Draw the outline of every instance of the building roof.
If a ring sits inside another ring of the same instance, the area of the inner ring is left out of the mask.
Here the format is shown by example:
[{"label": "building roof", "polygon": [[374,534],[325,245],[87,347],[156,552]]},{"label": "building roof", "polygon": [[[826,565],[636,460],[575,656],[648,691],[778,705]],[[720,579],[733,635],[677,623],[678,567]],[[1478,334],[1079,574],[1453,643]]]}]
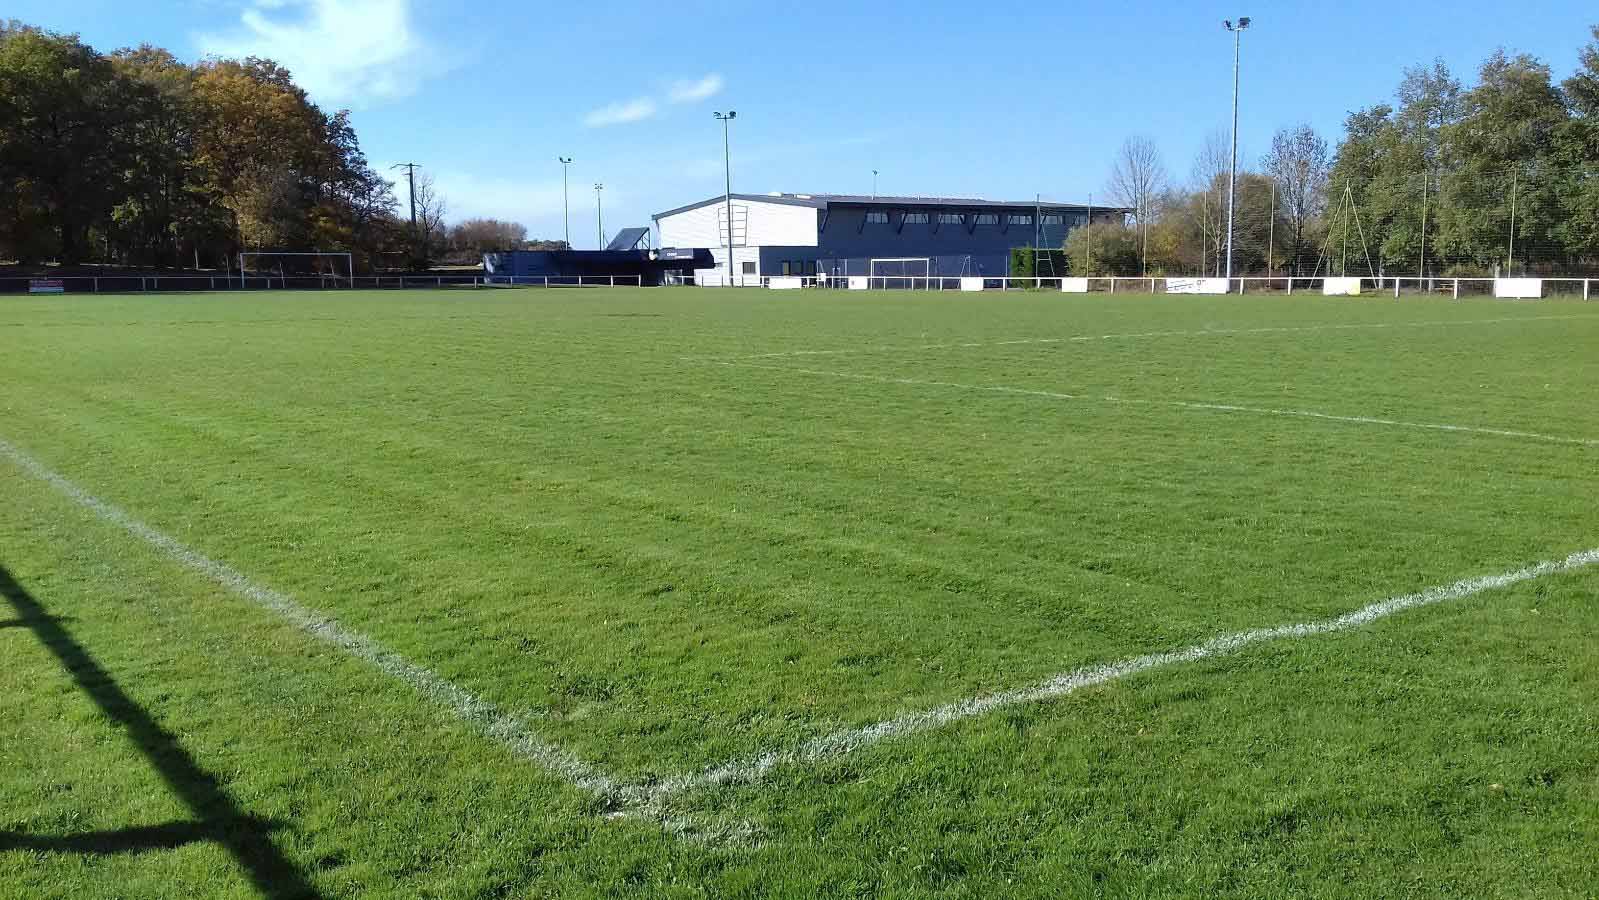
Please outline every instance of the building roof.
[{"label": "building roof", "polygon": [[[955,210],[972,209],[1013,209],[1024,212],[1043,207],[1053,211],[1065,210],[1075,212],[1089,210],[1088,204],[1051,201],[1000,201],[977,198],[956,198],[921,196],[783,193],[753,194],[734,193],[733,198],[738,200],[824,209],[831,205],[908,207]],[[725,195],[718,196],[656,214],[655,219],[725,202]],[[1094,205],[1092,209],[1114,212],[1132,213],[1130,208]]]}]

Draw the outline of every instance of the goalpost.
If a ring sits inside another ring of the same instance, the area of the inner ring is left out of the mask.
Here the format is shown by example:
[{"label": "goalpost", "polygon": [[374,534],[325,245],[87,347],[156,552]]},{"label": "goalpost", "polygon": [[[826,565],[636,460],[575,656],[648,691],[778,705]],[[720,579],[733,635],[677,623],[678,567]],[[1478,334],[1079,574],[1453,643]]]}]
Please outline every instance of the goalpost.
[{"label": "goalpost", "polygon": [[[288,257],[338,260],[342,258],[345,272],[341,275],[334,270],[332,276],[348,283],[349,287],[354,288],[353,258],[351,252],[242,252],[238,254],[238,264],[241,289],[246,287],[246,260],[251,258],[270,257]],[[319,271],[320,267],[313,265],[316,277],[326,277]],[[278,274],[286,282],[286,277],[280,268]]]},{"label": "goalpost", "polygon": [[[930,289],[930,279],[931,257],[926,257],[904,258],[873,258],[869,260],[868,286],[876,286],[880,278],[884,289],[889,289],[891,280],[899,282],[904,288],[915,289],[917,279],[921,280],[924,287]],[[880,264],[890,271],[878,272]],[[916,265],[920,266],[920,272],[914,271]]]}]

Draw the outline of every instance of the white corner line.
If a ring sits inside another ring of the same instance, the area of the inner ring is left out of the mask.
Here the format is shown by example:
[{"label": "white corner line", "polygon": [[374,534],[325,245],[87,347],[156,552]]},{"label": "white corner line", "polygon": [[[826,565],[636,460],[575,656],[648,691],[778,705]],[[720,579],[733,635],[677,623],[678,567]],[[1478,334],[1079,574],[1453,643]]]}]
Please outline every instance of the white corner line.
[{"label": "white corner line", "polygon": [[1111,395],[1097,396],[1003,386],[977,385],[955,382],[843,372],[748,362],[715,361],[708,364],[733,368],[748,368],[896,385],[949,388],[961,390],[1063,400],[1287,417],[1305,418],[1342,423],[1484,435],[1587,447],[1599,447],[1599,439],[1564,436],[1492,427],[1416,422],[1366,416],[1342,415],[1309,410],[1249,406],[1212,402],[1128,398]]},{"label": "white corner line", "polygon": [[720,362],[817,356],[834,356],[958,349],[1043,344],[1076,343],[1171,337],[1197,337],[1355,330],[1380,330],[1404,328],[1445,327],[1521,322],[1599,319],[1599,315],[1570,314],[1566,315],[1520,316],[1457,320],[1429,320],[1406,322],[1366,323],[1331,323],[1296,326],[1273,326],[1242,328],[1216,328],[1185,330],[1168,330],[1059,337],[1031,338],[978,342],[953,342],[912,345],[870,345],[856,348],[799,350],[724,356],[682,356],[677,359],[682,362]]},{"label": "white corner line", "polygon": [[26,473],[43,482],[104,521],[131,533],[179,564],[214,581],[308,635],[327,642],[360,659],[444,707],[458,719],[504,746],[512,753],[572,785],[613,804],[625,807],[643,803],[636,786],[621,783],[535,735],[519,717],[498,710],[494,705],[424,667],[382,646],[376,640],[302,605],[285,594],[256,583],[233,568],[208,557],[138,519],[112,503],[97,498],[1,437],[0,454]]},{"label": "white corner line", "polygon": [[1254,645],[1285,639],[1298,639],[1353,630],[1400,612],[1461,599],[1543,577],[1599,564],[1599,547],[1506,573],[1472,578],[1410,594],[1389,598],[1337,617],[1314,622],[1276,626],[1222,635],[1180,650],[1142,655],[1117,662],[1069,671],[1024,688],[965,699],[923,711],[907,713],[866,726],[842,730],[810,740],[793,749],[771,752],[750,758],[729,762],[659,787],[663,792],[758,781],[778,767],[809,765],[862,750],[880,743],[935,729],[1009,707],[1040,702],[1158,669],[1236,653]]},{"label": "white corner line", "polygon": [[1099,666],[1074,670],[1025,688],[971,698],[822,736],[789,750],[771,751],[751,758],[730,761],[692,774],[643,783],[615,779],[532,733],[524,721],[379,644],[375,640],[250,579],[234,569],[204,555],[79,487],[1,437],[0,455],[101,519],[145,541],[175,562],[214,581],[307,634],[342,649],[446,708],[458,719],[491,738],[517,756],[611,805],[610,818],[638,818],[655,822],[674,837],[703,842],[751,842],[756,830],[747,822],[704,821],[668,812],[670,798],[687,791],[758,781],[778,767],[818,763],[881,743],[980,716],[998,709],[1043,701],[1159,668],[1235,653],[1252,645],[1281,639],[1310,637],[1355,629],[1399,612],[1440,603],[1599,563],[1599,547],[1499,575],[1472,578],[1377,602],[1333,619],[1226,634],[1181,650],[1150,654]]}]

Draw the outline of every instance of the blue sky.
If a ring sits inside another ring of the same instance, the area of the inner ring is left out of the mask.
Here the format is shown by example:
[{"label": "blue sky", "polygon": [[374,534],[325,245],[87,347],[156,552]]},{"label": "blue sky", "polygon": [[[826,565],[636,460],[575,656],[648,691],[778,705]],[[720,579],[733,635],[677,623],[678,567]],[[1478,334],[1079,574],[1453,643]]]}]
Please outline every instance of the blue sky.
[{"label": "blue sky", "polygon": [[364,146],[375,165],[415,159],[433,173],[454,218],[487,214],[522,221],[540,238],[562,235],[561,155],[572,156],[572,238],[579,248],[596,242],[593,183],[603,181],[606,229],[648,224],[649,214],[716,194],[722,187],[721,132],[712,110],[737,108],[733,132],[735,191],[870,192],[874,167],[883,193],[1073,200],[1101,196],[1116,147],[1130,134],[1156,138],[1172,176],[1184,178],[1207,133],[1228,127],[1232,50],[1222,19],[1249,14],[1256,24],[1245,36],[1241,159],[1255,161],[1277,127],[1307,122],[1335,141],[1347,111],[1389,99],[1404,67],[1442,58],[1464,78],[1496,47],[1538,55],[1564,78],[1599,8],[1572,0],[1543,0],[1511,6],[1485,0],[1212,3],[1204,0],[1108,3],[812,2],[799,7],[766,3],[542,4],[508,0],[182,0],[131,3],[102,0],[9,0],[5,14],[55,30],[77,32],[103,50],[150,41],[191,59],[210,53],[271,56],[286,64],[325,108],[351,107]]}]

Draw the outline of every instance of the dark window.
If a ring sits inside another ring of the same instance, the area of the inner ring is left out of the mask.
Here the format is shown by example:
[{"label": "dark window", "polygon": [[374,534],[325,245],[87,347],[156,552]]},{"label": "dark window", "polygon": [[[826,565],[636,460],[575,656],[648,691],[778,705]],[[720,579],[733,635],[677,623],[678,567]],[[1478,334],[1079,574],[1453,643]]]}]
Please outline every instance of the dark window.
[{"label": "dark window", "polygon": [[755,262],[742,262],[742,274],[749,275],[753,275],[757,274],[757,266]]},{"label": "dark window", "polygon": [[1033,224],[1033,216],[1029,215],[1011,215],[1009,218],[1009,224],[1014,225],[1027,225],[1029,226]]},{"label": "dark window", "polygon": [[871,224],[889,224],[889,213],[886,211],[868,211],[866,214],[866,223]]},{"label": "dark window", "polygon": [[907,213],[905,217],[905,224],[929,224],[929,214],[925,212],[914,212],[912,213]]},{"label": "dark window", "polygon": [[941,224],[963,224],[964,220],[963,214],[951,213],[940,213],[938,216],[938,222]]},{"label": "dark window", "polygon": [[791,262],[784,260],[781,265],[781,274],[784,276],[788,276],[792,274],[791,269]]},{"label": "dark window", "polygon": [[1062,225],[1064,220],[1062,215],[1058,214],[1045,214],[1042,218],[1042,224],[1046,226],[1053,225]]},{"label": "dark window", "polygon": [[999,222],[999,216],[996,214],[976,214],[974,217],[974,224],[979,225],[997,225]]}]

